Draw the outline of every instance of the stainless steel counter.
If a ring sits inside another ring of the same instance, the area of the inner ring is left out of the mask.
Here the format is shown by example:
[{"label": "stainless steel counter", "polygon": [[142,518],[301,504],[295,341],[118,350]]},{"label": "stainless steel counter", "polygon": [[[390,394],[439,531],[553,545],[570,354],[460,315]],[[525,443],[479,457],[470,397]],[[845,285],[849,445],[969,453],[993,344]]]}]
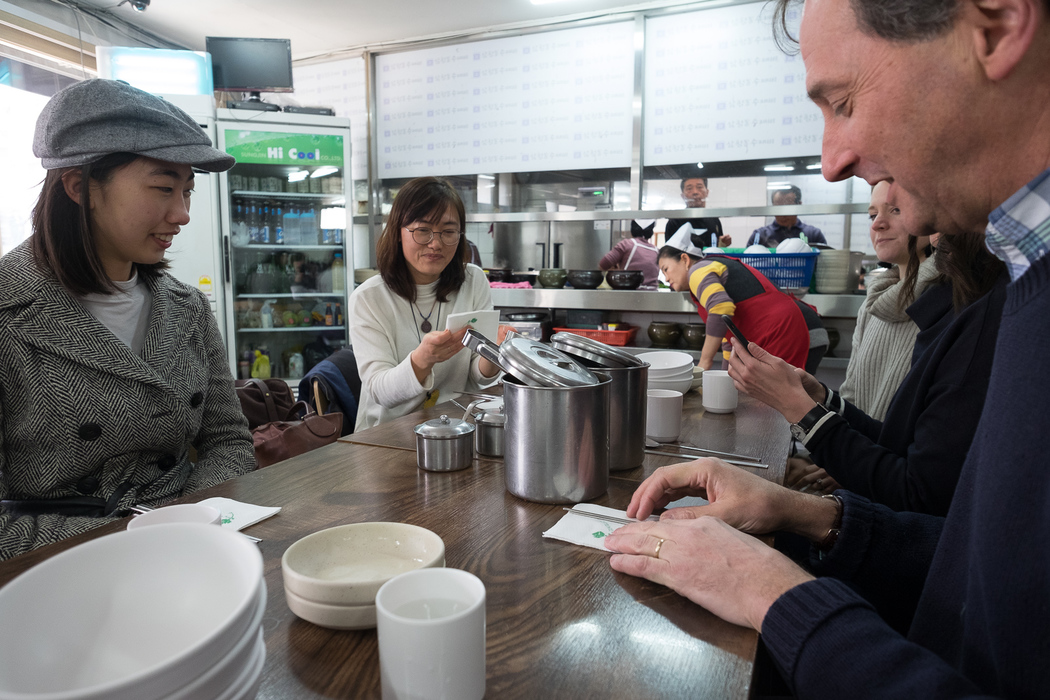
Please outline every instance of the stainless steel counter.
[{"label": "stainless steel counter", "polygon": [[[585,309],[650,313],[679,313],[696,314],[696,310],[687,293],[666,291],[585,290],[571,289],[505,289],[493,288],[492,299],[495,307],[573,309]],[[832,295],[808,294],[802,299],[815,307],[822,316],[834,318],[855,318],[864,299],[864,295]]]}]

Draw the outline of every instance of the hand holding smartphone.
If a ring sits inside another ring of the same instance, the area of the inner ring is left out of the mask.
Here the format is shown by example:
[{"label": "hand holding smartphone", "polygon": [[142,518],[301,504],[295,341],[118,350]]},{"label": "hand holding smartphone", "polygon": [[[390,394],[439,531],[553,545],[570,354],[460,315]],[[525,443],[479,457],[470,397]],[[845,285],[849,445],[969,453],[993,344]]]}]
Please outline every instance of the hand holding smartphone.
[{"label": "hand holding smartphone", "polygon": [[730,331],[743,345],[745,349],[749,346],[749,342],[743,334],[742,334],[733,321],[731,316],[723,314],[721,317]]}]

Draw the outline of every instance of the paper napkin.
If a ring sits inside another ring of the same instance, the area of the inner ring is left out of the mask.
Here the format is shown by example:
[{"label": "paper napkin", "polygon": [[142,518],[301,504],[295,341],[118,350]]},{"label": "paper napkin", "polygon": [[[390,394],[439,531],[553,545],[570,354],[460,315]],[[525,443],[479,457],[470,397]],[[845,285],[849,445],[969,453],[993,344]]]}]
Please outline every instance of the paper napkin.
[{"label": "paper napkin", "polygon": [[[572,511],[567,512],[552,528],[543,533],[543,537],[555,539],[604,551],[610,551],[604,544],[604,538],[624,524],[614,521],[608,522],[590,517],[574,514],[573,511],[584,511],[622,519],[628,519],[625,511],[592,504],[577,504]],[[651,516],[649,520],[658,520],[658,516]]]},{"label": "paper napkin", "polygon": [[238,531],[257,523],[278,513],[282,509],[278,507],[267,507],[244,503],[232,499],[220,497],[214,497],[199,502],[203,504],[213,506],[221,512],[221,526]]}]

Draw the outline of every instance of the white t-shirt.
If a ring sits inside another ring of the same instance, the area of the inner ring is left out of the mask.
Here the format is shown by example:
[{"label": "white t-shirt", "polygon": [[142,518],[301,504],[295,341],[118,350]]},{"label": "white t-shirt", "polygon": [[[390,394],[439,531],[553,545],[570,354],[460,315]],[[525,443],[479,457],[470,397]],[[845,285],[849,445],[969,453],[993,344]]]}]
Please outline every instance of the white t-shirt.
[{"label": "white t-shirt", "polygon": [[137,356],[141,356],[145,335],[148,329],[151,306],[151,295],[147,285],[141,283],[133,267],[133,277],[127,281],[113,281],[120,291],[108,295],[92,293],[79,298],[86,310],[105,326]]},{"label": "white t-shirt", "polygon": [[436,284],[418,285],[415,306],[392,292],[379,275],[372,277],[354,291],[348,302],[349,332],[362,384],[355,430],[362,430],[418,410],[428,398],[438,393],[440,401],[454,398],[462,391],[476,391],[497,381],[481,375],[478,365],[480,359],[465,348],[449,360],[436,365],[422,385],[415,375],[408,355],[419,345],[424,334],[420,326],[427,315],[434,331],[444,330],[447,317],[452,313],[493,309],[488,281],[480,268],[468,263],[464,284],[444,303],[436,302]]}]

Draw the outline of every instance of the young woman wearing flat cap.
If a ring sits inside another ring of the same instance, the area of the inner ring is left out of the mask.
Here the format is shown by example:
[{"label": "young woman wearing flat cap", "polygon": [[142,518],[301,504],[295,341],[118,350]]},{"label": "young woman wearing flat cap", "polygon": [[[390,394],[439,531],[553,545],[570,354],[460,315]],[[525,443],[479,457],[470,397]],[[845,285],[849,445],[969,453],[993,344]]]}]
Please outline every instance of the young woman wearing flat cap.
[{"label": "young woman wearing flat cap", "polygon": [[235,394],[219,329],[204,295],[166,275],[165,252],[188,219],[195,169],[217,173],[232,167],[235,159],[217,150],[190,116],[163,100],[118,81],[87,80],[61,91],[47,103],[38,121],[33,150],[48,171],[33,216],[33,236],[0,260],[0,558],[5,558],[95,527],[127,513],[132,504],[156,505],[251,470],[254,466],[252,440]]}]

